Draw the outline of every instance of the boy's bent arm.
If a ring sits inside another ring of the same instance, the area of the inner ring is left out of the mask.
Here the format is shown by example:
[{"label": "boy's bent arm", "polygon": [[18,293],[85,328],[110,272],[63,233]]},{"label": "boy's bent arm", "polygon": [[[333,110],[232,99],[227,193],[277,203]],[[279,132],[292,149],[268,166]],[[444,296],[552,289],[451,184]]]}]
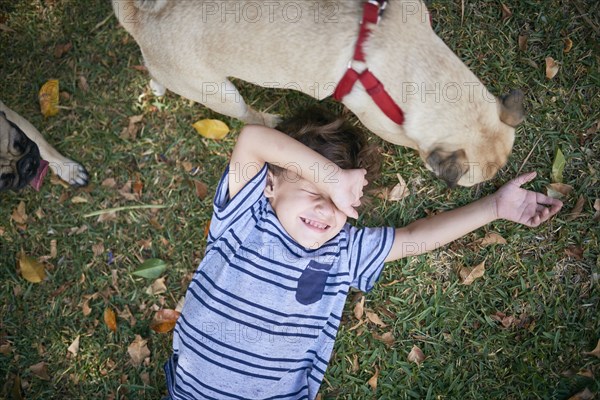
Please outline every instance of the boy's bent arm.
[{"label": "boy's bent arm", "polygon": [[434,216],[418,220],[405,227],[396,229],[392,249],[384,262],[393,261],[408,256],[412,256],[426,253],[453,241],[484,225],[497,219],[495,208],[495,202],[492,196],[488,196],[463,207],[441,213]]},{"label": "boy's bent arm", "polygon": [[[365,170],[343,170],[334,163],[315,151],[278,130],[258,125],[247,125],[241,130],[230,160],[228,183],[230,199],[232,198],[261,170],[266,162],[294,172],[303,178],[314,183],[323,193],[329,194],[340,210],[351,216],[356,217],[356,212],[350,205],[361,197]],[[352,190],[354,199],[343,204],[344,200],[340,201],[335,197]],[[360,179],[360,184],[356,183]]]}]

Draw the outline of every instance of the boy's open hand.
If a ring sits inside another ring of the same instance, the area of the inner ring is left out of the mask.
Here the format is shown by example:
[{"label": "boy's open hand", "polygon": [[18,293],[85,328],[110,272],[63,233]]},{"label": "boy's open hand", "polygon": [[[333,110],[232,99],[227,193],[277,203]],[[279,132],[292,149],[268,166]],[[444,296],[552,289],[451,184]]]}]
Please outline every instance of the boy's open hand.
[{"label": "boy's open hand", "polygon": [[560,200],[555,199],[536,192],[531,191],[521,188],[522,185],[532,180],[536,176],[536,172],[531,172],[520,176],[508,182],[499,189],[494,195],[497,217],[523,224],[530,227],[536,227],[549,219],[557,213],[561,208],[563,204]]},{"label": "boy's open hand", "polygon": [[358,214],[355,208],[361,205],[360,199],[363,195],[363,187],[368,184],[367,180],[365,179],[366,171],[365,169],[354,169],[344,170],[340,169],[340,173],[336,174],[330,187],[330,198],[337,208],[349,217],[353,218],[357,218]]}]

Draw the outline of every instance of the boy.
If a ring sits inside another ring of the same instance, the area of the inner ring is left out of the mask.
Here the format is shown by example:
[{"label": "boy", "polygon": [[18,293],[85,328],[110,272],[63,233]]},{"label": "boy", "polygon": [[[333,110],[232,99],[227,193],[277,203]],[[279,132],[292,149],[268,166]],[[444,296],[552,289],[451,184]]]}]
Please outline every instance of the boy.
[{"label": "boy", "polygon": [[562,203],[541,194],[521,189],[520,185],[534,178],[535,174],[526,174],[504,185],[498,192],[464,207],[417,221],[403,228],[371,228],[357,229],[346,223],[347,217],[356,218],[367,172],[373,170],[373,153],[360,131],[313,111],[279,126],[283,132],[260,126],[247,126],[241,131],[230,161],[217,190],[205,257],[198,268],[186,294],[186,301],[174,333],[174,353],[165,367],[170,398],[178,399],[314,399],[318,393],[333,347],[346,297],[351,286],[367,292],[372,288],[386,262],[432,250],[496,219],[502,218],[536,227],[558,212]]}]

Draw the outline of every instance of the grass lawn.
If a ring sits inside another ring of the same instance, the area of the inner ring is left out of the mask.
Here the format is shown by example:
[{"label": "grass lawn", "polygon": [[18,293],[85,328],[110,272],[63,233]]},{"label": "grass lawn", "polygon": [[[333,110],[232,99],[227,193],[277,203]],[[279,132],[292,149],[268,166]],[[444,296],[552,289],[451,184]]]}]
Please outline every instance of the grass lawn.
[{"label": "grass lawn", "polygon": [[[0,99],[35,125],[60,151],[84,164],[91,173],[91,185],[76,190],[47,179],[40,192],[0,193],[0,397],[19,399],[160,399],[166,390],[162,365],[170,354],[171,334],[154,332],[149,325],[157,310],[175,308],[205,250],[205,227],[211,216],[211,200],[241,125],[169,92],[163,99],[151,96],[137,43],[118,25],[108,1],[25,0],[0,3]],[[364,309],[380,317],[379,325],[353,312],[361,294],[350,294],[331,364],[321,390],[321,399],[566,399],[586,388],[597,396],[600,391],[600,358],[583,353],[593,351],[600,338],[600,222],[593,219],[600,196],[600,66],[600,3],[590,0],[507,1],[504,15],[500,1],[428,1],[435,30],[496,96],[521,87],[526,94],[527,121],[518,128],[514,152],[496,179],[473,188],[447,189],[426,170],[415,152],[371,138],[383,148],[384,168],[379,187],[393,187],[400,172],[412,194],[397,203],[378,199],[357,223],[402,225],[433,212],[450,209],[486,195],[520,171],[538,170],[538,179],[528,187],[543,191],[551,181],[552,165],[559,148],[566,158],[562,181],[574,189],[564,199],[564,211],[537,230],[502,222],[495,223],[432,253],[388,264],[376,288],[365,297]],[[245,98],[258,109],[285,114],[316,101],[292,91],[266,90],[239,83]],[[46,119],[40,114],[37,93],[48,79],[59,79],[61,94],[59,115]],[[16,259],[21,251],[35,259],[44,259],[47,278],[39,284],[29,283],[18,273]],[[201,138],[190,125],[202,118],[220,118],[233,129],[221,142]],[[162,291],[147,290],[156,280],[131,275],[146,259],[157,258],[167,263]],[[485,262],[485,274],[470,285],[461,284],[459,270]],[[561,68],[552,80],[546,77],[545,57],[553,57]],[[486,245],[476,242],[493,231],[508,243]],[[419,364],[407,360],[414,345],[427,357]],[[106,309],[116,312],[116,330],[111,330],[105,322]],[[125,209],[114,214],[86,215],[119,206]],[[150,350],[136,363],[129,354],[145,348]],[[208,195],[203,198],[196,192],[199,182],[208,185]],[[342,106],[326,99],[324,106],[341,113]],[[128,132],[130,117],[142,115],[141,120]],[[519,36],[527,36],[527,47],[519,49]],[[27,217],[16,211],[22,203]],[[578,202],[583,210],[572,213]],[[138,208],[145,204],[162,208]],[[71,347],[78,337],[79,348]]]}]

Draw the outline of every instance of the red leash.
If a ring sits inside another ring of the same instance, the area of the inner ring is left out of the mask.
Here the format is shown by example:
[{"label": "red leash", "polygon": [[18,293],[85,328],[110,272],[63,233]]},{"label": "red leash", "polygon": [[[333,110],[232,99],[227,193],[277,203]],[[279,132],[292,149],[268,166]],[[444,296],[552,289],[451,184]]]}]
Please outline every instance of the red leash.
[{"label": "red leash", "polygon": [[[389,118],[397,124],[402,125],[404,121],[404,115],[402,110],[394,101],[385,90],[382,83],[366,68],[361,74],[352,68],[352,62],[350,62],[347,71],[337,86],[333,95],[334,99],[341,101],[352,89],[357,80],[359,80],[373,100],[385,114]],[[365,58],[363,50],[363,44],[370,33],[369,24],[377,24],[381,14],[385,8],[387,0],[370,0],[364,4],[363,16],[357,41],[354,54],[353,61],[358,61],[365,62]]]}]

